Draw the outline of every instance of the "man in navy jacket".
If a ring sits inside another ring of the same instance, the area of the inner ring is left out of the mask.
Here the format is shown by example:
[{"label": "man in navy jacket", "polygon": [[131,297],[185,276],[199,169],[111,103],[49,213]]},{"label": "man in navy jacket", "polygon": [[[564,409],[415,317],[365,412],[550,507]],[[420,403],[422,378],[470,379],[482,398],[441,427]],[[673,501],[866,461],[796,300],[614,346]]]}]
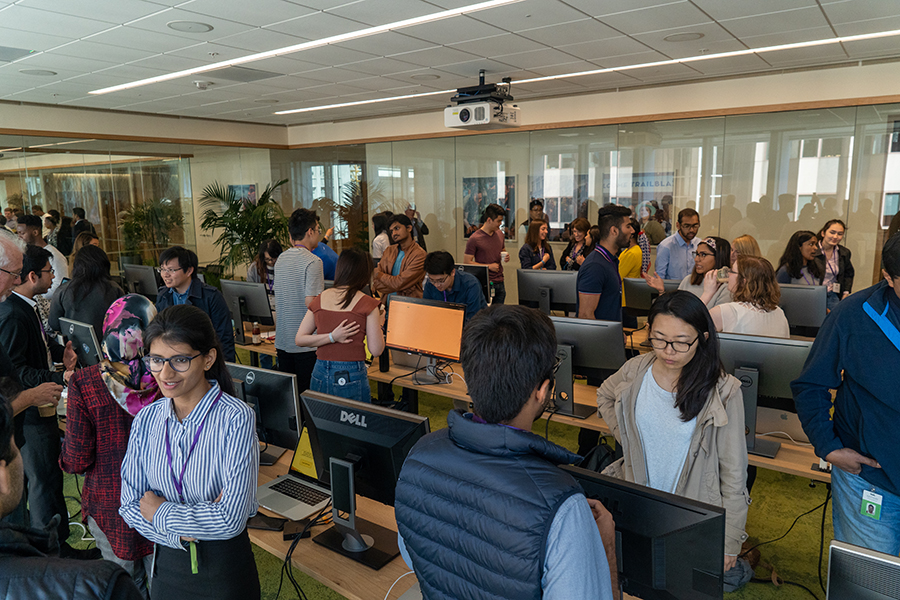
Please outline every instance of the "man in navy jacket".
[{"label": "man in navy jacket", "polygon": [[158,290],[156,307],[159,312],[170,306],[180,304],[190,304],[203,310],[210,318],[216,331],[223,350],[225,361],[235,362],[235,346],[231,315],[226,302],[219,290],[202,282],[197,278],[198,258],[194,252],[180,246],[173,246],[160,253],[160,272],[165,285]]},{"label": "man in navy jacket", "polygon": [[[900,361],[900,235],[894,235],[884,246],[882,256],[883,281],[844,300],[827,317],[817,336],[802,373],[792,384],[796,407],[805,431],[819,456],[832,464],[833,518],[835,537],[840,540],[896,556],[900,551],[900,453],[897,448],[900,437],[900,388],[897,384],[897,367]],[[836,389],[833,420],[829,415],[832,389]]]}]

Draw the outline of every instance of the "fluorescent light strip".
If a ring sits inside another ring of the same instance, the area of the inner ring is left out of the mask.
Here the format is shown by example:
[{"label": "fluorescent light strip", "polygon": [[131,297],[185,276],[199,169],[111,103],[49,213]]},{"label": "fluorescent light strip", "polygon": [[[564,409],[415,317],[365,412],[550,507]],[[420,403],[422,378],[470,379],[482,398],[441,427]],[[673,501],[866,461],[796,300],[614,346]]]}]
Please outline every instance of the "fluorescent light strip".
[{"label": "fluorescent light strip", "polygon": [[[652,62],[586,71],[514,81],[513,84],[524,84],[541,82],[585,76],[633,70],[652,67],[664,66],[715,59],[765,53],[777,51],[819,46],[896,36],[900,35],[900,30],[892,30],[830,39],[801,42],[751,49]],[[406,99],[444,93],[452,93],[457,90],[449,90],[445,92],[436,92],[424,94],[408,95],[370,100],[319,106],[300,109],[280,111],[273,114],[280,115],[314,111]]]},{"label": "fluorescent light strip", "polygon": [[306,50],[370,36],[471,13],[477,12],[523,1],[524,0],[492,0],[488,1],[382,25],[328,37],[312,41],[202,66],[119,85],[88,92],[94,95],[101,95],[206,72],[299,52]]}]

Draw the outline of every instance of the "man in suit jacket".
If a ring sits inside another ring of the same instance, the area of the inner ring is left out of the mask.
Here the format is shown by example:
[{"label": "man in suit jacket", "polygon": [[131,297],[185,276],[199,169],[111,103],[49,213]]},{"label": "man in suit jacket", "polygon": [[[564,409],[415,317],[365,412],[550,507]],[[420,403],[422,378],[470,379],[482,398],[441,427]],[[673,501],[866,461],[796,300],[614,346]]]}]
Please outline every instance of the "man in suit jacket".
[{"label": "man in suit jacket", "polygon": [[[53,270],[50,264],[51,255],[47,250],[34,246],[27,246],[23,259],[19,285],[15,287],[8,299],[0,305],[0,341],[15,369],[20,383],[26,389],[37,388],[46,383],[63,384],[73,375],[77,357],[69,342],[64,348],[45,334],[36,310],[35,295],[45,293],[53,283]],[[39,527],[46,526],[57,513],[61,518],[58,527],[61,557],[92,558],[95,552],[73,550],[65,541],[69,535],[68,512],[63,495],[63,476],[58,464],[60,450],[59,433],[56,416],[42,417],[36,406],[25,409],[24,428],[25,444],[22,449],[27,485],[27,495],[32,525]],[[52,361],[62,360],[65,372],[52,371]]]},{"label": "man in suit jacket", "polygon": [[86,214],[83,208],[79,207],[74,207],[73,213],[75,220],[72,226],[72,232],[71,237],[74,241],[80,233],[85,232],[96,233],[92,223],[86,220]]}]

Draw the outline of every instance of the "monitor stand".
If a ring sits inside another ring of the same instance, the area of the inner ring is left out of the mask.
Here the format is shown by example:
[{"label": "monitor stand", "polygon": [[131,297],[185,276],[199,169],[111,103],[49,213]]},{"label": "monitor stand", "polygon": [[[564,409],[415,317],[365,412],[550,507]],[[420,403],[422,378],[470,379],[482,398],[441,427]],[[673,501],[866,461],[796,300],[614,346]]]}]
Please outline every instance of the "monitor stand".
[{"label": "monitor stand", "polygon": [[[376,570],[380,569],[400,554],[397,538],[397,532],[362,519],[355,517],[355,498],[354,463],[330,457],[330,467],[333,506],[332,512],[334,526],[312,539],[314,542],[342,555]],[[342,511],[337,507],[344,507],[350,510]]]},{"label": "monitor stand", "polygon": [[539,310],[546,315],[550,315],[551,307],[551,287],[538,287],[539,299]]},{"label": "monitor stand", "polygon": [[427,361],[424,371],[418,371],[413,376],[413,383],[420,385],[425,385],[447,383],[446,379],[437,375],[437,360],[433,357],[424,357]]},{"label": "monitor stand", "polygon": [[578,404],[574,403],[574,388],[572,360],[574,347],[566,344],[557,344],[557,357],[562,360],[556,374],[556,381],[553,396],[557,414],[581,419],[585,419],[597,413],[596,406]]},{"label": "monitor stand", "polygon": [[248,312],[245,299],[242,297],[232,297],[229,308],[233,325],[235,343],[239,345],[246,345],[247,341],[244,329],[245,316],[247,316]]},{"label": "monitor stand", "polygon": [[[275,452],[265,451],[260,450],[259,457],[259,462],[260,466],[270,466],[275,464],[286,451],[283,449],[279,452]],[[264,442],[261,443],[265,444]]]},{"label": "monitor stand", "polygon": [[749,367],[736,367],[733,375],[740,381],[743,397],[745,417],[745,433],[748,453],[774,459],[782,443],[760,439],[756,435],[756,428],[759,380],[759,370]]}]

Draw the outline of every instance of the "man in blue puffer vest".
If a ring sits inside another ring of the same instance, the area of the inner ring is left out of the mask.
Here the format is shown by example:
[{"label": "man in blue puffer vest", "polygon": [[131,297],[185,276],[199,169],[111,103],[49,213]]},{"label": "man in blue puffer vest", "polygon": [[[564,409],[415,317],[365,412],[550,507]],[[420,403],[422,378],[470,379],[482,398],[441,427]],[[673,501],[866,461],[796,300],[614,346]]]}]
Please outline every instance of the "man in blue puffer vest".
[{"label": "man in blue puffer vest", "polygon": [[612,599],[611,573],[615,573],[614,522],[599,502],[586,499],[577,482],[557,466],[578,461],[578,456],[530,432],[533,422],[541,415],[552,391],[556,360],[556,339],[552,321],[538,311],[520,306],[496,305],[482,311],[467,324],[462,337],[461,359],[475,413],[450,412],[447,428],[423,437],[407,455],[396,489],[395,511],[403,557],[415,571],[424,597],[430,600],[457,599]]}]

